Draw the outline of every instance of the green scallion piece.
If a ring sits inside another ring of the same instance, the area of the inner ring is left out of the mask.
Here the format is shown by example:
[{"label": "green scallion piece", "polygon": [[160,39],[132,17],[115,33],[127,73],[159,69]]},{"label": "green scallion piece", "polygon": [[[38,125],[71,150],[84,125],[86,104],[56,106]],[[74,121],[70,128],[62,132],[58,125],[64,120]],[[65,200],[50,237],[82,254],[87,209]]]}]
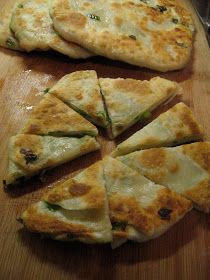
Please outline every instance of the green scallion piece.
[{"label": "green scallion piece", "polygon": [[53,212],[54,212],[60,209],[60,206],[53,204],[50,203],[45,201],[45,202],[47,209]]},{"label": "green scallion piece", "polygon": [[100,21],[100,17],[96,15],[92,14],[88,14],[87,16],[91,19],[95,20]]}]

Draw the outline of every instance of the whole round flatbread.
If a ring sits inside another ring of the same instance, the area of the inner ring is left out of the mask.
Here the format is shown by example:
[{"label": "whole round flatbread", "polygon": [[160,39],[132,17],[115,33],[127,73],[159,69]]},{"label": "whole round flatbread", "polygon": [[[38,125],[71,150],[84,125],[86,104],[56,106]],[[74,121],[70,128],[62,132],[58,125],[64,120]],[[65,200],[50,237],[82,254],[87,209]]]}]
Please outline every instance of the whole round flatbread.
[{"label": "whole round flatbread", "polygon": [[191,18],[187,11],[176,3],[178,1],[166,0],[109,0],[105,1],[99,0],[95,1],[79,0],[52,0],[51,13],[55,29],[67,40],[77,43],[93,52],[107,57],[112,59],[121,60],[134,65],[146,67],[161,71],[168,71],[182,68],[189,62],[192,47],[193,35],[193,26]]},{"label": "whole round flatbread", "polygon": [[88,51],[74,43],[68,42],[61,38],[55,30],[54,31],[52,20],[49,14],[49,10],[50,0],[28,0],[17,5],[17,6],[13,13],[11,21],[11,27],[17,38],[21,47],[22,48],[27,51],[37,50],[41,50],[46,51],[50,49],[53,49],[68,56],[72,58],[87,58],[93,55]]}]

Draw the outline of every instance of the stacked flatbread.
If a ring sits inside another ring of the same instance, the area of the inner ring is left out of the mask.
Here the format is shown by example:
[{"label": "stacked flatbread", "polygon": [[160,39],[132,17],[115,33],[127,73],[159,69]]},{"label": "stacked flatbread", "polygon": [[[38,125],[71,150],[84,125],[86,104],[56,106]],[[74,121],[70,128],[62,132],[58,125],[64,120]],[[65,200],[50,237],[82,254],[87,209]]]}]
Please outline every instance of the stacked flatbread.
[{"label": "stacked flatbread", "polygon": [[19,134],[12,137],[9,142],[9,163],[8,174],[6,180],[6,185],[19,183],[26,179],[38,174],[41,170],[54,167],[84,154],[97,150],[100,146],[95,137],[99,134],[96,125],[106,128],[110,138],[114,138],[142,118],[143,115],[154,109],[159,105],[176,94],[178,86],[175,82],[170,81],[158,77],[154,78],[149,81],[142,81],[131,79],[98,79],[96,72],[92,70],[73,72],[65,76],[60,80],[50,89],[44,90],[47,92],[39,104],[34,108],[30,117],[26,122]]},{"label": "stacked flatbread", "polygon": [[[201,140],[204,133],[189,108],[182,102],[170,108],[118,146],[112,153],[112,157],[108,156],[84,170],[74,177],[58,183],[43,196],[40,201],[30,206],[22,215],[20,220],[29,231],[38,232],[57,240],[72,241],[80,241],[86,243],[106,243],[111,242],[114,249],[128,240],[143,242],[158,237],[183,217],[194,207],[204,212],[210,212],[210,142],[198,142],[184,145],[180,144]],[[167,99],[173,97],[179,87],[176,83],[156,77],[148,81],[141,81],[130,79],[111,79],[107,78],[99,79],[95,71],[79,71],[65,76],[52,87],[36,107],[22,129],[20,134],[12,137],[10,143],[10,164],[9,177],[12,182],[28,176],[32,176],[42,169],[54,166],[96,149],[100,146],[95,139],[98,133],[94,124],[105,128],[111,137],[115,137],[146,115]]]},{"label": "stacked flatbread", "polygon": [[160,185],[155,184],[119,161],[110,157],[108,157],[103,160],[91,166],[75,177],[54,186],[54,188],[44,195],[41,200],[28,208],[21,216],[21,221],[28,230],[41,233],[58,240],[73,241],[78,240],[87,243],[102,243],[113,242],[113,247],[116,247],[128,240],[132,240],[142,242],[159,236],[191,210],[192,206],[190,201]]},{"label": "stacked flatbread", "polygon": [[57,184],[42,197],[40,201],[30,206],[22,215],[20,220],[29,231],[40,233],[57,240],[70,241],[80,241],[86,243],[103,243],[112,242],[112,248],[116,248],[128,240],[143,242],[158,237],[187,214],[191,210],[193,205],[200,210],[206,212],[210,212],[210,193],[209,189],[210,175],[210,142],[198,142],[173,148],[154,148],[132,153],[115,159],[109,156],[89,167],[74,177]]},{"label": "stacked flatbread", "polygon": [[125,0],[121,1],[113,0],[104,1],[100,0],[96,1],[52,0],[27,0],[17,4],[11,8],[7,8],[0,16],[0,45],[11,49],[28,51],[37,50],[41,50],[45,51],[51,49],[55,50],[72,58],[85,58],[95,55],[101,55],[116,60],[120,60],[134,65],[141,66],[161,71],[166,71],[184,68],[190,59],[192,47],[194,27],[189,13],[175,1],[164,0],[147,0],[143,1],[139,0]]},{"label": "stacked flatbread", "polygon": [[7,185],[20,183],[20,182],[37,174],[42,170],[47,168],[54,167],[77,157],[101,148],[95,137],[97,136],[98,132],[97,128],[61,101],[52,95],[47,94],[38,105],[34,108],[30,117],[22,129],[19,134],[11,137],[9,143],[9,161],[8,174],[6,180]]},{"label": "stacked flatbread", "polygon": [[12,49],[25,51],[29,52],[34,50],[45,51],[52,49],[68,56],[71,58],[79,59],[80,58],[86,58],[92,56],[92,53],[79,46],[80,45],[70,42],[68,42],[59,36],[57,32],[54,29],[53,25],[52,20],[49,13],[50,4],[50,0],[27,0],[17,4],[13,7],[7,7],[1,12],[0,17],[0,45],[7,48]]}]

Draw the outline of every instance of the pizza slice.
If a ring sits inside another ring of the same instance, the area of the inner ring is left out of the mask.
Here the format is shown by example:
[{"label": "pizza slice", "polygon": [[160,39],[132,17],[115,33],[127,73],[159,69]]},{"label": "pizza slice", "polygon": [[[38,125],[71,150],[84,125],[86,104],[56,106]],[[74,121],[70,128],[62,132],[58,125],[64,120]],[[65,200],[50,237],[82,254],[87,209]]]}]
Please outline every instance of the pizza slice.
[{"label": "pizza slice", "polygon": [[62,164],[66,162],[74,159],[80,156],[96,150],[100,148],[99,144],[94,137],[86,136],[80,138],[72,137],[63,137],[43,136],[24,134],[20,134],[11,137],[9,143],[9,156],[8,173],[5,181],[5,185],[17,184],[37,174],[42,170],[47,168],[51,168]]},{"label": "pizza slice", "polygon": [[111,138],[114,138],[141,119],[145,112],[150,112],[162,103],[172,97],[177,93],[178,87],[178,83],[173,82],[159,77],[155,77],[149,81],[143,81],[131,79],[124,79],[120,78],[116,79],[103,78],[99,79],[101,89],[111,124],[111,133],[109,133]]},{"label": "pizza slice", "polygon": [[196,208],[205,212],[210,212],[210,142],[196,142],[198,143],[189,144],[171,148],[154,148],[146,150],[134,152],[130,154],[116,158],[131,168],[141,173],[149,179],[156,183],[163,185],[191,200]]},{"label": "pizza slice", "polygon": [[103,167],[100,161],[86,169],[74,178],[65,181],[54,186],[54,188],[44,195],[39,202],[32,205],[22,214],[21,221],[29,231],[41,233],[56,240],[69,241],[75,241],[77,240],[86,243],[106,243],[112,241],[112,233],[108,210],[108,205],[104,183],[103,174]]},{"label": "pizza slice", "polygon": [[97,136],[98,132],[97,128],[92,124],[60,100],[54,96],[48,93],[41,101],[33,110],[30,117],[20,132],[23,133],[40,135],[63,136],[74,136],[81,137],[85,135],[93,136]]},{"label": "pizza slice", "polygon": [[155,238],[162,234],[170,227],[184,216],[192,207],[192,203],[188,200],[168,189],[160,185],[154,183],[143,176],[139,173],[128,167],[116,159],[107,156],[104,160],[104,172],[110,211],[110,217],[112,225],[114,242],[113,247],[118,246],[128,240],[132,240],[142,242]]},{"label": "pizza slice", "polygon": [[162,114],[150,123],[140,130],[138,131],[129,138],[117,146],[117,148],[113,151],[112,156],[115,157],[133,152],[138,150],[142,150],[154,147],[169,146],[173,146],[178,145],[184,143],[200,140],[202,137],[203,132],[201,127],[196,121],[193,115],[191,110],[185,104],[181,102],[176,105],[170,109],[166,112]]},{"label": "pizza slice", "polygon": [[14,9],[13,7],[6,6],[5,8],[1,10],[0,15],[0,46],[6,48],[14,50],[18,50],[20,51],[22,50],[17,39],[16,38],[10,28],[10,22],[12,14],[12,13]]},{"label": "pizza slice", "polygon": [[93,70],[88,70],[84,71],[77,71],[67,75],[60,79],[52,89],[51,87],[50,93],[60,99],[83,116],[93,123],[102,127],[107,127],[109,123],[106,112],[104,106],[97,76],[97,73]]}]

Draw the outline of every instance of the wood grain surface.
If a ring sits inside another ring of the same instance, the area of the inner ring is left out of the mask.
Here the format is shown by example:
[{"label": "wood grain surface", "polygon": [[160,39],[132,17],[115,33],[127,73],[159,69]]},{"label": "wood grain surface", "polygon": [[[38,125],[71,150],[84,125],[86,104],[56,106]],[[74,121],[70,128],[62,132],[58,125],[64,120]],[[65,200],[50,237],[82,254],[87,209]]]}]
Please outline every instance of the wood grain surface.
[{"label": "wood grain surface", "polygon": [[[158,239],[142,244],[128,243],[117,249],[112,251],[109,245],[103,246],[91,246],[75,243],[63,243],[45,239],[41,240],[38,235],[24,231],[16,219],[25,208],[32,202],[37,201],[41,194],[53,183],[66,176],[70,176],[109,153],[115,145],[139,129],[142,125],[138,124],[125,133],[114,142],[108,140],[104,132],[100,132],[101,151],[90,154],[66,164],[48,172],[44,181],[34,179],[21,186],[7,192],[0,188],[0,279],[21,279],[25,280],[50,279],[84,279],[99,280],[124,279],[173,280],[177,279],[181,280],[194,279],[205,280],[210,279],[210,216],[194,210],[165,234]],[[193,15],[197,30],[192,58],[185,70],[162,74],[102,58],[97,57],[86,60],[74,61],[55,53],[40,53],[36,52],[29,54],[0,49],[0,144],[0,154],[1,160],[0,171],[1,181],[5,176],[7,161],[7,146],[9,137],[17,133],[30,113],[31,109],[41,98],[40,91],[52,85],[65,74],[78,70],[95,69],[100,77],[127,77],[141,79],[147,79],[158,75],[179,82],[183,88],[183,96],[164,105],[153,113],[153,118],[180,100],[189,105],[204,128],[206,140],[210,140],[210,53],[202,27],[189,1],[182,1]],[[0,0],[0,9],[6,5],[15,1]]]}]

